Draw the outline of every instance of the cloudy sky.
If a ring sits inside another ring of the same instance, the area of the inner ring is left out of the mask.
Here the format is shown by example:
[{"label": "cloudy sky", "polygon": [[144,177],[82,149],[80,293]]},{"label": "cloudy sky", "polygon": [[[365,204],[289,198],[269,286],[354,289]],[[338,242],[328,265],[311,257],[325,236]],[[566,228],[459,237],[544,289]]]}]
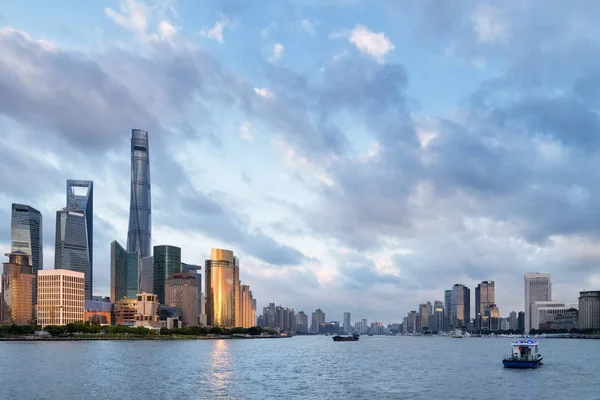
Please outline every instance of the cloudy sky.
[{"label": "cloudy sky", "polygon": [[109,241],[126,242],[129,200],[129,140],[132,127],[149,130],[152,180],[153,244],[180,245],[185,262],[202,264],[213,246],[231,249],[241,258],[241,280],[251,286],[260,308],[270,301],[309,312],[320,306],[329,320],[341,320],[343,311],[352,311],[352,318],[398,322],[421,302],[443,300],[443,290],[462,282],[473,290],[479,280],[494,280],[501,316],[523,309],[523,274],[535,271],[552,273],[554,299],[575,303],[580,289],[600,289],[600,152],[600,27],[597,23],[599,2],[525,1],[483,2],[319,0],[243,1],[150,0],[58,1],[3,2],[0,16],[0,251],[9,251],[11,202],[29,203],[44,213],[44,268],[53,268],[55,212],[64,206],[66,178],[94,180],[94,293],[109,294]]}]

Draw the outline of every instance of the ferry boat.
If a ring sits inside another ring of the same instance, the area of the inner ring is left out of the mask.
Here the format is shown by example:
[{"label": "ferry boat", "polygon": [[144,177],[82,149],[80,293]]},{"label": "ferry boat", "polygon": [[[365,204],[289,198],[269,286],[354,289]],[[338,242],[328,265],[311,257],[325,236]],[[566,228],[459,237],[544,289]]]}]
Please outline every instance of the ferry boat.
[{"label": "ferry boat", "polygon": [[452,338],[463,338],[464,336],[462,330],[456,329],[452,334]]},{"label": "ferry boat", "polygon": [[539,367],[543,358],[539,352],[538,346],[539,344],[536,340],[528,339],[526,340],[519,340],[513,341],[511,345],[512,349],[512,353],[503,359],[503,364],[505,368],[528,368],[530,369]]},{"label": "ferry boat", "polygon": [[333,341],[358,341],[359,339],[359,335],[357,334],[355,334],[351,336],[343,336],[337,335],[333,337]]}]

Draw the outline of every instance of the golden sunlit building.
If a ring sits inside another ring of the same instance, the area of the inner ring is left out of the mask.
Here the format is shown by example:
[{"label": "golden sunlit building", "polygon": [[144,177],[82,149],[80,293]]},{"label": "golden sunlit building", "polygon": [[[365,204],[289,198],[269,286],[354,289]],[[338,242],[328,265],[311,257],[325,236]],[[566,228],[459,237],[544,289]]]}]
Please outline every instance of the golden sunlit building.
[{"label": "golden sunlit building", "polygon": [[0,308],[0,322],[6,324],[26,325],[33,323],[33,297],[35,281],[35,276],[33,272],[33,268],[29,263],[29,257],[26,253],[19,251],[11,253],[5,255],[9,257],[9,261],[3,264],[3,271],[1,281],[2,294]]},{"label": "golden sunlit building", "polygon": [[115,325],[120,325],[131,326],[135,325],[135,316],[137,312],[137,300],[125,297],[119,300],[114,303],[114,311]]},{"label": "golden sunlit building", "polygon": [[84,321],[85,303],[85,273],[62,269],[55,269],[53,270],[40,270],[38,273],[38,302],[37,306],[38,318],[38,324],[44,327],[48,325],[65,325],[72,323]]},{"label": "golden sunlit building", "polygon": [[247,285],[240,285],[240,297],[241,319],[241,327],[248,328],[256,326],[256,304],[249,286]]},{"label": "golden sunlit building", "polygon": [[212,248],[211,251],[211,258],[205,262],[206,290],[206,305],[207,325],[228,328],[234,327],[242,325],[240,307],[239,262],[231,250],[217,249]]}]

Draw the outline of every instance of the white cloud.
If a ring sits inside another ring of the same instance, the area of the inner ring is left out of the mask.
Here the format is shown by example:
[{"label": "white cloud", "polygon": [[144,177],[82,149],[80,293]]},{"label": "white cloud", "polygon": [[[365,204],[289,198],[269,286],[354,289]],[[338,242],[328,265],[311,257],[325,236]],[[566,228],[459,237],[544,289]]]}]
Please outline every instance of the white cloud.
[{"label": "white cloud", "polygon": [[312,36],[316,36],[316,28],[320,23],[317,21],[312,21],[305,19],[303,19],[300,23],[301,28],[306,31],[306,32]]},{"label": "white cloud", "polygon": [[271,99],[274,97],[274,93],[268,89],[266,88],[254,88],[255,93],[260,96],[266,99]]},{"label": "white cloud", "polygon": [[274,62],[278,60],[282,57],[284,50],[284,45],[280,43],[277,43],[273,45],[272,50],[272,54],[269,58],[269,62]]},{"label": "white cloud", "polygon": [[[135,0],[121,0],[120,12],[114,10],[110,8],[105,8],[105,14],[117,24],[132,32],[139,41],[146,42],[164,40],[170,39],[176,34],[177,30],[168,20],[157,17],[163,14],[163,11],[154,9],[154,12],[147,6],[143,2]],[[156,26],[157,33],[149,33],[149,22],[152,18],[155,22],[157,19],[161,19]],[[175,15],[174,10],[168,9]]]},{"label": "white cloud", "polygon": [[381,63],[383,63],[385,57],[390,51],[394,50],[395,46],[391,42],[387,36],[382,32],[376,33],[361,25],[358,25],[350,32],[349,41],[356,46],[358,50],[371,56]]},{"label": "white cloud", "polygon": [[431,141],[437,138],[439,136],[434,132],[429,132],[423,131],[417,133],[420,144],[420,147],[423,148],[427,147]]},{"label": "white cloud", "polygon": [[253,136],[252,134],[253,128],[252,124],[247,121],[245,121],[239,126],[238,130],[240,138],[244,141],[251,142],[253,141]]},{"label": "white cloud", "polygon": [[507,23],[505,18],[501,11],[489,5],[483,4],[478,6],[472,16],[473,26],[479,42],[484,43],[504,42],[507,37]]},{"label": "white cloud", "polygon": [[160,37],[165,40],[170,38],[174,36],[176,34],[177,30],[172,24],[165,20],[161,20],[158,26],[158,32]]},{"label": "white cloud", "polygon": [[263,39],[269,38],[268,37],[271,31],[275,30],[277,28],[277,24],[273,22],[271,22],[268,26],[263,29],[260,33]]},{"label": "white cloud", "polygon": [[222,45],[224,39],[223,38],[223,29],[226,27],[231,26],[231,21],[224,15],[219,22],[218,20],[212,28],[207,27],[203,27],[200,33],[201,35],[215,40]]}]

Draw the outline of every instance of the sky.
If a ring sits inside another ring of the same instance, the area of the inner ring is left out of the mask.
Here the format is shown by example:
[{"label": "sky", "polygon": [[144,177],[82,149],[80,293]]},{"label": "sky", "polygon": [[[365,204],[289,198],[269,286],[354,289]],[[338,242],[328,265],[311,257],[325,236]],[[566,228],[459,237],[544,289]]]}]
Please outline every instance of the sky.
[{"label": "sky", "polygon": [[350,311],[353,319],[397,323],[420,303],[443,299],[443,291],[458,282],[470,286],[473,300],[478,281],[494,280],[501,317],[523,309],[523,275],[530,272],[551,273],[553,299],[576,304],[579,290],[600,289],[600,118],[600,27],[595,19],[600,3],[593,1],[485,1],[287,0],[252,2],[237,0],[100,0],[92,2],[34,0],[26,2],[3,2],[0,11],[0,244],[3,254],[10,250],[10,212],[13,201],[39,208],[44,217],[44,269],[54,267],[55,212],[65,206],[66,179],[94,180],[94,294],[110,294],[109,242],[126,243],[129,206],[130,172],[129,141],[132,127],[149,131],[152,191],[153,243],[181,246],[183,262],[202,265],[213,247],[233,250],[240,260],[240,279],[252,289],[260,311],[269,301],[309,313],[319,307],[328,319],[341,321],[343,311]]}]

